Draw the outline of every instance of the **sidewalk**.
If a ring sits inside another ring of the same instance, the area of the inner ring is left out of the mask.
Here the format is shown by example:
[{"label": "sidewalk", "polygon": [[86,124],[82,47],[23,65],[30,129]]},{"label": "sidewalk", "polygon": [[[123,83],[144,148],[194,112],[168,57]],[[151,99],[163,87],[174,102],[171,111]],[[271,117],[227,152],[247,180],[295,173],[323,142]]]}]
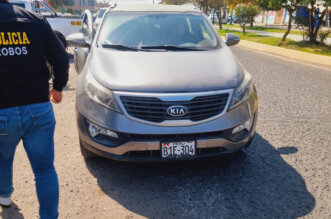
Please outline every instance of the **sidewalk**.
[{"label": "sidewalk", "polygon": [[315,64],[320,66],[324,66],[331,67],[331,57],[328,56],[318,55],[308,53],[289,49],[278,47],[263,44],[247,41],[242,39],[238,45],[238,46],[247,48],[253,50],[267,53],[277,55],[283,57],[288,58],[307,63],[310,63]]},{"label": "sidewalk", "polygon": [[[252,30],[246,29],[246,32],[253,33],[263,36],[267,36],[272,37],[282,38],[284,34],[282,33],[268,32],[264,31]],[[289,34],[287,37],[287,38],[292,40],[295,41],[302,41],[302,36],[300,35]],[[241,28],[227,27],[223,27],[223,29],[226,29],[238,31],[242,32],[242,30]],[[326,43],[326,44],[331,45],[331,38],[327,38]]]},{"label": "sidewalk", "polygon": [[[268,24],[267,27],[272,28],[287,29],[288,25],[287,27],[287,24]],[[267,26],[265,25],[267,24],[263,23],[254,22],[254,26],[265,27]],[[330,27],[325,26],[321,26],[320,29],[321,30],[327,30],[331,29],[331,25]],[[292,29],[297,29],[297,26],[299,25],[295,24],[292,24]]]}]

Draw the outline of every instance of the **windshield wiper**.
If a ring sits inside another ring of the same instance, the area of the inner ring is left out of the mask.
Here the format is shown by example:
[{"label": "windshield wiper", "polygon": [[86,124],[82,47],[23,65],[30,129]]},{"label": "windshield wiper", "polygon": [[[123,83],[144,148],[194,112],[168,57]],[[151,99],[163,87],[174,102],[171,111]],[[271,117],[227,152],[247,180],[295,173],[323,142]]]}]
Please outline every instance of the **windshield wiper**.
[{"label": "windshield wiper", "polygon": [[111,48],[121,50],[126,50],[135,51],[139,50],[139,48],[131,47],[125,45],[119,44],[102,44],[102,47],[105,48]]},{"label": "windshield wiper", "polygon": [[140,48],[144,50],[149,49],[161,49],[175,51],[201,51],[204,49],[200,49],[195,47],[183,47],[171,45],[161,45],[159,46],[143,46]]},{"label": "windshield wiper", "polygon": [[120,44],[103,44],[102,46],[105,48],[111,48],[121,50],[128,50],[132,51],[145,50],[145,51],[150,50],[163,50],[180,51],[202,51],[203,49],[196,48],[192,47],[182,47],[171,45],[150,46],[132,47]]}]

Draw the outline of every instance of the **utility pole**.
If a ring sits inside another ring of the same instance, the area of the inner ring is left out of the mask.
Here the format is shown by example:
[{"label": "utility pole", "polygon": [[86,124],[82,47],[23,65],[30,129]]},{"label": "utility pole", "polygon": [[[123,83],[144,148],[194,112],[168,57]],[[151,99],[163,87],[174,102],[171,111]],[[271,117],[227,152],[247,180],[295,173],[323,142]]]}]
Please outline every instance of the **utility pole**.
[{"label": "utility pole", "polygon": [[268,5],[266,11],[267,11],[266,16],[266,28],[268,25],[268,14],[269,16],[268,9]]},{"label": "utility pole", "polygon": [[331,26],[331,19],[330,14],[329,7],[327,7],[327,14],[326,12],[327,16],[326,15],[327,19],[327,22],[326,23],[329,29]]}]

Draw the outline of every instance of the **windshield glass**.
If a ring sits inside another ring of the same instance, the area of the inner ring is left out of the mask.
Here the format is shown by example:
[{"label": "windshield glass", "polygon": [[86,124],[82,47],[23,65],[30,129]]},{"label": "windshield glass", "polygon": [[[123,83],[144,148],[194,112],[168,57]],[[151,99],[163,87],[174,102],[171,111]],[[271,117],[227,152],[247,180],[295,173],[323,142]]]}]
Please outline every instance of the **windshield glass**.
[{"label": "windshield glass", "polygon": [[102,17],[104,14],[106,10],[107,9],[100,9],[98,14],[98,18],[102,18]]},{"label": "windshield glass", "polygon": [[191,13],[168,13],[124,12],[114,12],[106,15],[98,40],[98,44],[105,46],[113,45],[117,45],[133,48],[146,48],[150,47],[159,48],[165,47],[169,48],[169,46],[174,47],[203,49],[203,50],[215,48],[219,45],[217,38],[203,15]]}]

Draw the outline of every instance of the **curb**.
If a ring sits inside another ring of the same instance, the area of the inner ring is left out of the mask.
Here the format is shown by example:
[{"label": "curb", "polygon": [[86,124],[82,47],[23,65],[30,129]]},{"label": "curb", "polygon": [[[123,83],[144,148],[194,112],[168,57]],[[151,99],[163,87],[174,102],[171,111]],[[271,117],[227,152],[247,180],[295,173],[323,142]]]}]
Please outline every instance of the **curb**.
[{"label": "curb", "polygon": [[254,50],[268,53],[288,58],[307,63],[308,62],[309,63],[331,67],[331,57],[328,56],[318,55],[308,53],[279,47],[267,45],[259,43],[252,42],[244,40],[240,40],[240,42],[237,46],[243,47]]}]

